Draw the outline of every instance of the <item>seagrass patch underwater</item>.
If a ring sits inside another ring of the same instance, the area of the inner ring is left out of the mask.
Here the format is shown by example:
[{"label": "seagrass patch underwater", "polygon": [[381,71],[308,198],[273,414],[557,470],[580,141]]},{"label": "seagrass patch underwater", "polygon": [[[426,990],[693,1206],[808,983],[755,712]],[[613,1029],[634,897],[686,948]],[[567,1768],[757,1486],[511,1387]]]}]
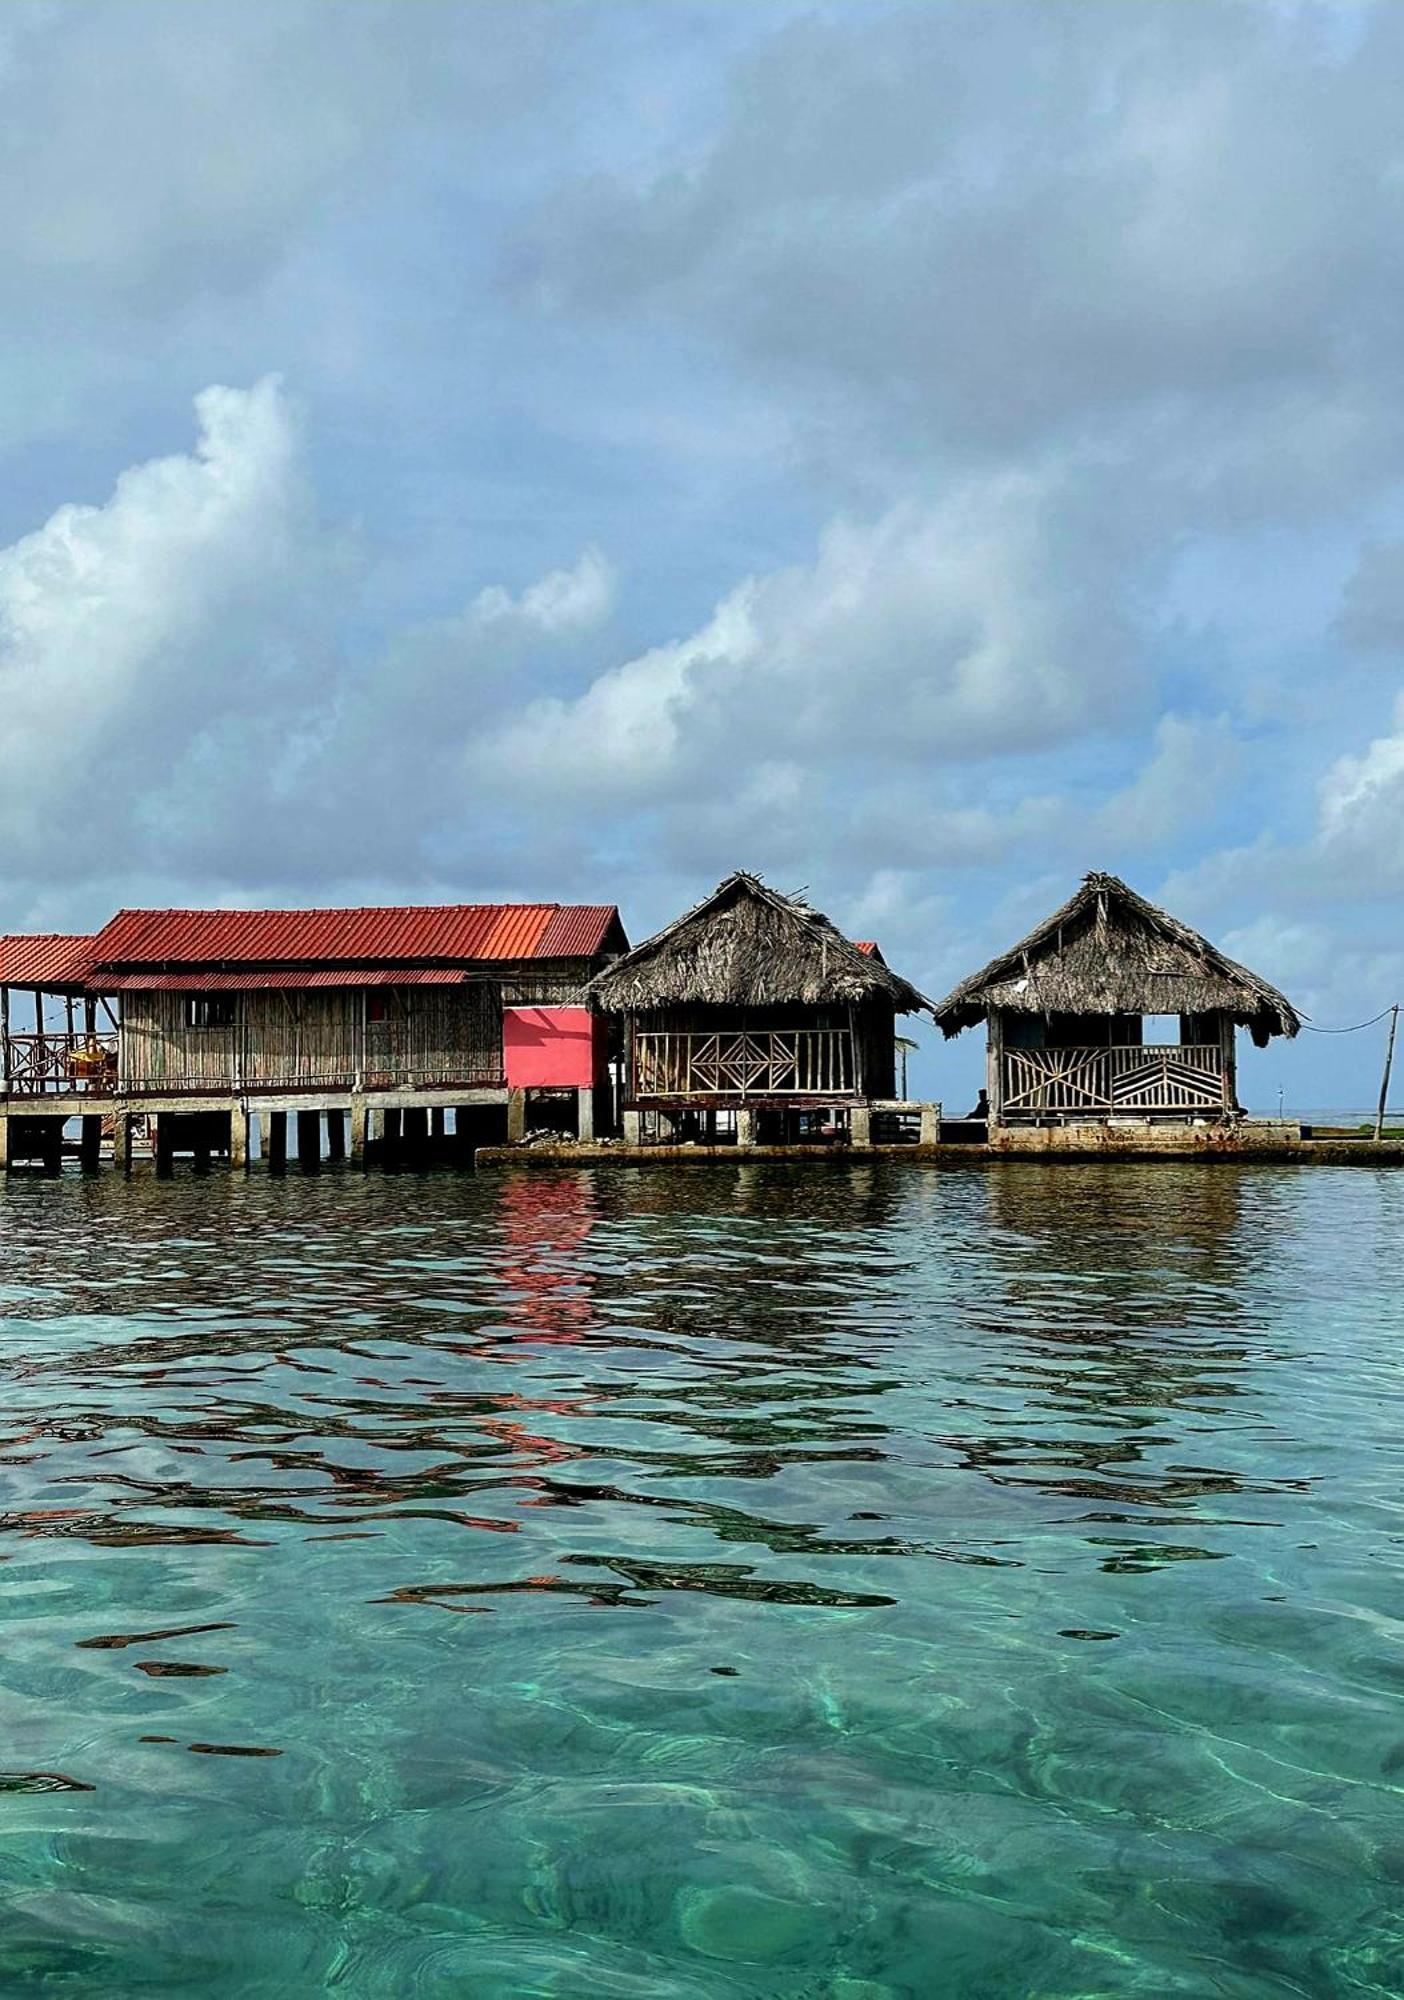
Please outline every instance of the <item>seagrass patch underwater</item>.
[{"label": "seagrass patch underwater", "polygon": [[1399,1259],[1404,1176],[1370,1169],[1012,1164],[947,1173],[882,1164],[484,1173],[12,1179],[0,1192],[0,1993],[569,1996],[887,2000],[891,1997],[1396,1995],[1404,1985],[1404,1628]]}]

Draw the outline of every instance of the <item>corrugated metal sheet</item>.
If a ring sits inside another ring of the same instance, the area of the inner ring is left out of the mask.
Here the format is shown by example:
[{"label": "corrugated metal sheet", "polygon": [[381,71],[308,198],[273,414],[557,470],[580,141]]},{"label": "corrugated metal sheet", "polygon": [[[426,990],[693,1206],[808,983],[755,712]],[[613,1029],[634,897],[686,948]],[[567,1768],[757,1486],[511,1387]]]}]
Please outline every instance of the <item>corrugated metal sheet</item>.
[{"label": "corrugated metal sheet", "polygon": [[107,994],[128,991],[205,993],[214,991],[303,990],[423,985],[428,986],[462,986],[469,977],[462,968],[374,967],[248,968],[238,972],[216,969],[174,972],[138,971],[100,975],[101,990]]},{"label": "corrugated metal sheet", "polygon": [[89,962],[93,941],[90,935],[60,934],[0,935],[0,983],[51,991],[81,986]]},{"label": "corrugated metal sheet", "polygon": [[392,961],[404,964],[502,962],[594,954],[617,913],[612,906],[584,908],[546,905],[475,905],[303,910],[124,910],[91,940],[93,963],[109,967],[345,963],[353,966]]},{"label": "corrugated metal sheet", "polygon": [[611,928],[619,920],[616,906],[558,906],[546,926],[536,950],[536,957],[589,958],[600,950]]}]

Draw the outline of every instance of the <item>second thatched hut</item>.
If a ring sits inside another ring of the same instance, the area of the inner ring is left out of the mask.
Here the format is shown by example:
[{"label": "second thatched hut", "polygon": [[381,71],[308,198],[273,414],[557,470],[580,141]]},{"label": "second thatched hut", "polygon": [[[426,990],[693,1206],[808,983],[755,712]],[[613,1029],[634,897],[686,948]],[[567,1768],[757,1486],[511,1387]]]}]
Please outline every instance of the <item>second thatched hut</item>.
[{"label": "second thatched hut", "polygon": [[[1181,1124],[1230,1117],[1237,1110],[1235,1029],[1245,1025],[1259,1047],[1275,1036],[1295,1036],[1301,1019],[1282,993],[1110,874],[1092,873],[1067,902],[1017,944],[957,986],[932,1012],[948,1038],[984,1018],[988,1035],[987,1086],[989,1125],[1099,1123],[1110,1119]],[[1146,1032],[1158,1017],[1168,1017],[1159,1031]]]},{"label": "second thatched hut", "polygon": [[620,958],[592,982],[589,998],[604,1013],[620,1017],[623,1027],[622,1106],[627,1134],[638,1135],[643,1120],[672,1134],[715,1135],[720,1112],[742,1145],[754,1138],[789,1140],[825,1110],[847,1120],[853,1110],[893,1096],[895,1016],[928,1006],[916,988],[889,969],[876,949],[855,944],[801,898],[779,894],[750,873],[737,872],[682,917]]}]

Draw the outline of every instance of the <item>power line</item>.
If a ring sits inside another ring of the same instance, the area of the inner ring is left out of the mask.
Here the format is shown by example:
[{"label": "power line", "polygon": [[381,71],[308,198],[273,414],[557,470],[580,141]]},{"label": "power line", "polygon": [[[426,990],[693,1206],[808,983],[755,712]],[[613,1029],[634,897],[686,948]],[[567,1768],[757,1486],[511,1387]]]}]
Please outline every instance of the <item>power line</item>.
[{"label": "power line", "polygon": [[1304,1021],[1302,1025],[1305,1031],[1326,1034],[1343,1034],[1356,1032],[1374,1025],[1386,1018],[1394,1009],[1388,1005],[1379,1014],[1364,1022],[1341,1028],[1323,1028]]}]

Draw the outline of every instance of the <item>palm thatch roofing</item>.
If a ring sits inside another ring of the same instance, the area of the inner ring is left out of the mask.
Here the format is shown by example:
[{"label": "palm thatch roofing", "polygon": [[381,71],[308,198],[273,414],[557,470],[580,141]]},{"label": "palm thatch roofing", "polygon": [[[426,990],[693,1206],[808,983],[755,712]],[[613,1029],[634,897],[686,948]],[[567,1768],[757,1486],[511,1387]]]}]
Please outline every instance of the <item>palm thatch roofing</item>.
[{"label": "palm thatch roofing", "polygon": [[865,953],[800,897],[780,895],[751,873],[737,872],[725,879],[711,895],[597,975],[586,991],[605,1013],[630,1013],[688,1004],[744,1009],[793,1004],[852,1004],[882,997],[900,1013],[913,1012],[930,1006],[917,989],[889,969],[876,952]]},{"label": "palm thatch roofing", "polygon": [[1159,1014],[1224,1012],[1249,1029],[1260,1047],[1274,1035],[1295,1036],[1301,1024],[1297,1012],[1279,991],[1210,944],[1204,937],[1138,895],[1113,874],[1089,873],[1075,895],[1019,943],[956,987],[932,1012],[948,1038],[995,1010],[1045,1014]]}]

